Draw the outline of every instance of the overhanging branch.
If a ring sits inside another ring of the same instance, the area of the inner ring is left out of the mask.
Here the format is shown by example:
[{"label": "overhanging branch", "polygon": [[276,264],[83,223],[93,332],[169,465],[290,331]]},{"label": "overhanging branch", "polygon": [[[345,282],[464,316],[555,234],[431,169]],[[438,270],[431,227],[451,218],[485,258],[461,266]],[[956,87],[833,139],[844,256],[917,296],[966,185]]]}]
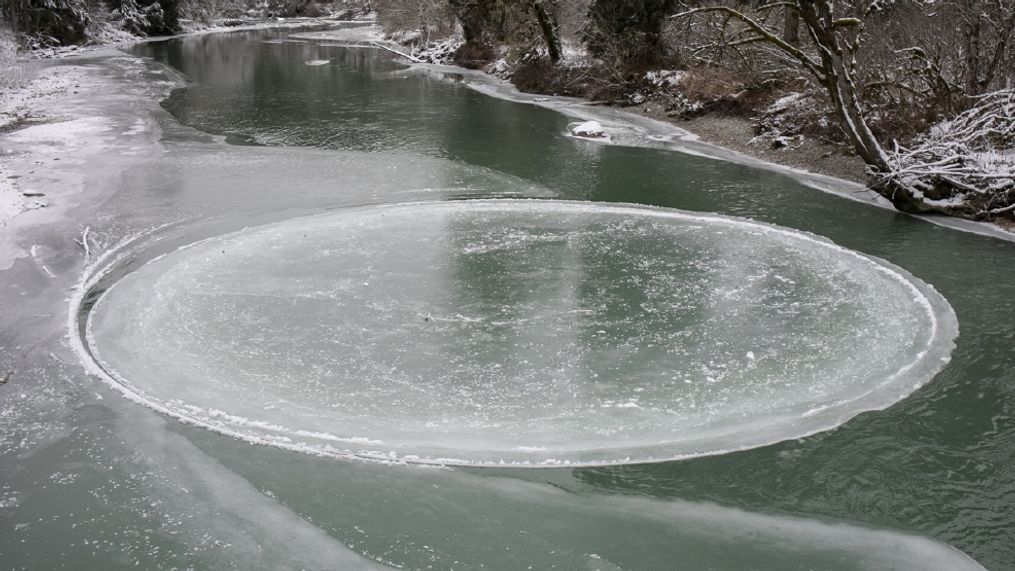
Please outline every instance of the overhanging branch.
[{"label": "overhanging branch", "polygon": [[[692,9],[669,16],[670,19],[684,18],[701,13],[722,13],[741,22],[758,35],[757,41],[763,41],[774,45],[797,61],[812,73],[821,81],[825,80],[820,64],[798,48],[790,44],[774,34],[757,21],[741,12],[726,6],[712,6]],[[773,7],[779,5],[793,6],[793,2],[781,2],[768,5],[765,7]]]}]

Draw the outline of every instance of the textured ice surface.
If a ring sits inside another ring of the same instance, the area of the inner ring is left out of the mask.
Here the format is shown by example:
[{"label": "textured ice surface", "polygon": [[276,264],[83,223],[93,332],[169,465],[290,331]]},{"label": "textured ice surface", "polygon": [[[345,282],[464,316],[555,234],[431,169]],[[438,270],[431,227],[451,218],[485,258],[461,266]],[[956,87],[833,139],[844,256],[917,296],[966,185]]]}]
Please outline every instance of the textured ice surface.
[{"label": "textured ice surface", "polygon": [[890,405],[930,379],[946,362],[958,327],[949,305],[934,290],[895,267],[806,234],[744,220],[650,208],[581,203],[503,200],[408,204],[354,208],[272,224],[202,241],[151,261],[112,285],[89,315],[89,345],[99,363],[130,395],[176,417],[237,436],[310,452],[456,464],[573,465],[661,460],[758,446],[834,427],[857,413]]}]

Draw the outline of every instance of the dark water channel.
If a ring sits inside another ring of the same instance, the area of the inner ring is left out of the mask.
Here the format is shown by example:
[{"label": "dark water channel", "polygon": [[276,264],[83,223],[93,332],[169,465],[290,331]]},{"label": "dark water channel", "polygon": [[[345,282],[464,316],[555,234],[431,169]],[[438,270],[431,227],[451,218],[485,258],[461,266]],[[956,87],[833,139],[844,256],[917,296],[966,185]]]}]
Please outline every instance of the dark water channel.
[{"label": "dark water channel", "polygon": [[[162,104],[180,123],[240,145],[212,141],[163,118],[166,160],[123,175],[113,206],[129,222],[98,221],[111,234],[178,220],[168,213],[216,216],[192,235],[201,237],[254,222],[350,205],[419,200],[523,196],[640,204],[747,217],[824,236],[842,246],[885,259],[935,287],[953,306],[961,328],[950,364],[929,383],[886,410],[863,413],[830,432],[746,451],[683,461],[580,469],[490,469],[430,470],[339,461],[244,443],[170,421],[162,431],[168,443],[181,439],[213,460],[207,465],[180,465],[160,483],[166,505],[188,505],[179,480],[199,479],[211,495],[239,494],[244,485],[317,529],[292,534],[291,551],[277,549],[293,524],[283,516],[260,516],[279,536],[243,546],[260,565],[354,568],[364,563],[323,550],[313,558],[315,541],[335,540],[368,559],[409,568],[460,569],[752,569],[951,568],[922,537],[953,546],[989,569],[1015,569],[1015,254],[1015,244],[954,230],[815,190],[776,172],[673,152],[647,140],[642,147],[596,144],[563,136],[570,118],[548,109],[491,97],[469,88],[461,78],[405,68],[382,50],[338,46],[326,39],[286,41],[287,31],[260,31],[198,36],[140,45],[132,53],[172,66],[190,81]],[[227,568],[236,559],[180,531],[157,534],[155,554],[105,558],[102,564]],[[244,516],[197,509],[176,525],[203,519],[244,530]],[[8,549],[11,566],[32,566],[29,553]],[[125,448],[145,449],[144,437],[121,436]],[[148,427],[155,415],[139,412],[131,426]],[[101,404],[90,410],[101,423],[109,415]],[[123,489],[142,486],[135,479],[123,478]]]}]

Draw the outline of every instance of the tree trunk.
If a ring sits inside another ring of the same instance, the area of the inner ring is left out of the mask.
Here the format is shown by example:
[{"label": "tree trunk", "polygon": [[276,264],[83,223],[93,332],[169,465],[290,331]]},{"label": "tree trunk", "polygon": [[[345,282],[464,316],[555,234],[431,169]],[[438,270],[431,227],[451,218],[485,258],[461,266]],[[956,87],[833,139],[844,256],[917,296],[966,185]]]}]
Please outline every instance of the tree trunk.
[{"label": "tree trunk", "polygon": [[[555,13],[552,9],[552,0],[536,0],[532,0],[532,5],[538,23],[548,49],[548,53],[550,58],[553,63],[559,62],[561,58],[561,46]],[[551,3],[551,11],[547,11],[545,4],[548,1]]]},{"label": "tree trunk", "polygon": [[834,108],[842,123],[843,128],[859,154],[867,164],[885,172],[888,168],[886,156],[880,144],[874,136],[866,122],[858,97],[855,83],[836,34],[831,2],[830,0],[820,0],[816,1],[798,0],[798,6],[800,14],[817,47],[821,59],[824,85],[832,100]]},{"label": "tree trunk", "polygon": [[467,44],[480,44],[485,43],[484,33],[483,18],[475,2],[468,0],[449,0],[453,12],[462,27],[464,38]]},{"label": "tree trunk", "polygon": [[666,47],[662,39],[662,31],[669,12],[673,4],[673,0],[593,0],[588,10],[588,21],[584,32],[585,40],[592,54],[598,57],[615,57],[626,63],[645,65],[654,65],[665,59]]},{"label": "tree trunk", "polygon": [[980,55],[981,15],[976,6],[978,2],[972,1],[967,9],[967,16],[971,20],[967,22],[966,37],[966,47],[965,85],[967,95],[977,95],[980,91],[979,69],[980,65]]},{"label": "tree trunk", "polygon": [[789,44],[796,47],[800,47],[799,24],[799,14],[795,8],[791,6],[784,6],[784,18],[782,39]]},{"label": "tree trunk", "polygon": [[999,34],[1000,39],[996,45],[994,55],[990,62],[983,78],[980,83],[980,91],[984,92],[989,90],[994,79],[996,73],[1005,59],[1009,40],[1015,30],[1015,7],[1013,7],[1007,18],[1006,18]]},{"label": "tree trunk", "polygon": [[797,0],[797,6],[800,16],[817,47],[821,60],[821,81],[830,98],[843,130],[859,155],[864,161],[875,178],[872,188],[893,203],[897,209],[907,212],[926,212],[932,210],[911,189],[885,176],[892,171],[887,156],[881,145],[868,126],[857,93],[856,85],[838,36],[831,0]]}]

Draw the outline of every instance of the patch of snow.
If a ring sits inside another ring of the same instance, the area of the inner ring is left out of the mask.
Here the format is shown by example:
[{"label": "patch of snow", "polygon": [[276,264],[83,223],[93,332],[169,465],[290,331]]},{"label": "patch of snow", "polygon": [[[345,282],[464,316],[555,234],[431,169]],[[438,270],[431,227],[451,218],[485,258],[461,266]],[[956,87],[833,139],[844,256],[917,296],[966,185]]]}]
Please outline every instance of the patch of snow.
[{"label": "patch of snow", "polygon": [[567,62],[571,62],[580,61],[588,59],[589,55],[587,50],[583,44],[570,42],[565,40],[562,46],[562,59]]},{"label": "patch of snow", "polygon": [[572,135],[577,137],[592,138],[606,138],[606,133],[601,123],[593,120],[570,125],[569,126],[569,130]]},{"label": "patch of snow", "polygon": [[0,164],[0,226],[4,225],[9,219],[24,211],[28,208],[24,200],[9,177],[8,173]]},{"label": "patch of snow", "polygon": [[417,47],[412,49],[411,55],[421,62],[435,64],[450,64],[455,53],[462,44],[461,40],[455,38],[451,38]]},{"label": "patch of snow", "polygon": [[408,45],[420,43],[423,39],[422,31],[418,29],[414,30],[397,30],[387,35],[387,39],[396,43],[403,45]]},{"label": "patch of snow", "polygon": [[97,117],[91,117],[67,121],[34,125],[19,130],[9,135],[8,139],[15,142],[26,144],[36,144],[69,148],[76,148],[87,144],[86,136],[110,131],[110,127],[104,119]]},{"label": "patch of snow", "polygon": [[508,78],[513,73],[510,66],[505,58],[499,58],[488,71],[494,76],[502,78]]},{"label": "patch of snow", "polygon": [[645,80],[657,87],[666,88],[674,88],[678,87],[680,83],[686,75],[686,72],[678,70],[656,70],[645,73]]},{"label": "patch of snow", "polygon": [[[965,195],[959,194],[960,195],[955,195],[945,199],[924,199],[927,204],[938,206],[962,206],[966,201]],[[918,194],[922,194],[922,192]]]},{"label": "patch of snow", "polygon": [[776,113],[784,111],[790,107],[796,102],[807,96],[803,93],[793,92],[780,98],[767,108],[766,113]]},{"label": "patch of snow", "polygon": [[[793,148],[793,144],[796,142],[802,143],[804,139],[803,135],[789,136],[783,135],[779,135],[772,138],[771,143],[772,148],[777,149],[788,149]],[[755,137],[750,140],[752,142],[760,138],[759,137]]]},{"label": "patch of snow", "polygon": [[359,26],[345,27],[329,30],[291,34],[287,39],[291,41],[308,40],[322,40],[335,42],[356,43],[385,42],[383,31],[381,27],[376,25],[363,25]]}]

